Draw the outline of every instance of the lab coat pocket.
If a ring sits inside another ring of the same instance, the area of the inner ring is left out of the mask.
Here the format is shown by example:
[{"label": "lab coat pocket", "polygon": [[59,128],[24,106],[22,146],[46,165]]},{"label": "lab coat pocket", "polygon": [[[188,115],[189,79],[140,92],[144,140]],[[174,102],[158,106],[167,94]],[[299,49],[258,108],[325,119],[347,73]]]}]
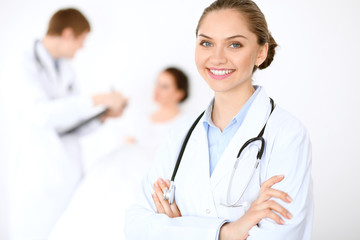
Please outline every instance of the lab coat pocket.
[{"label": "lab coat pocket", "polygon": [[221,204],[220,204],[218,205],[217,206],[218,218],[222,218],[227,220],[233,222],[237,220],[242,217],[245,213],[247,209],[246,207],[228,207]]}]

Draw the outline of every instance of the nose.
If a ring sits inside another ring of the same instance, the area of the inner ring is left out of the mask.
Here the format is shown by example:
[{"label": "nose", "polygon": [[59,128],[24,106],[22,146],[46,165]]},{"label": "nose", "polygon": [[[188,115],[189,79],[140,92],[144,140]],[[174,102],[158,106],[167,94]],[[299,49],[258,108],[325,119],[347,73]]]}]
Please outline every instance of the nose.
[{"label": "nose", "polygon": [[227,62],[227,60],[225,52],[223,48],[217,47],[219,48],[214,48],[211,58],[211,63],[215,66],[217,66],[228,63]]}]

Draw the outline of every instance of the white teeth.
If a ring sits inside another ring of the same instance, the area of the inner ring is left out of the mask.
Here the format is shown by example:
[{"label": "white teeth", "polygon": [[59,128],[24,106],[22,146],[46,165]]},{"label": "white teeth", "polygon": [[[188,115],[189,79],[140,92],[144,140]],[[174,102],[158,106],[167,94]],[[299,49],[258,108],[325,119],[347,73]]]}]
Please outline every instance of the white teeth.
[{"label": "white teeth", "polygon": [[232,70],[216,70],[210,69],[211,73],[213,73],[215,75],[225,75],[230,73],[234,71]]}]

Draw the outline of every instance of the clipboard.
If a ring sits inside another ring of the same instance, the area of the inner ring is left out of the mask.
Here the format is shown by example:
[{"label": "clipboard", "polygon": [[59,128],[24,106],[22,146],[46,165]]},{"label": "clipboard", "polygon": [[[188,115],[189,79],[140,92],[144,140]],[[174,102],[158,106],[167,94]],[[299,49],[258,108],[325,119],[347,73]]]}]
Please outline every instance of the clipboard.
[{"label": "clipboard", "polygon": [[86,118],[81,120],[73,125],[69,126],[65,128],[61,129],[58,130],[58,134],[61,136],[64,136],[73,133],[81,128],[86,125],[104,115],[108,109],[104,107],[102,107],[94,113],[93,114]]}]

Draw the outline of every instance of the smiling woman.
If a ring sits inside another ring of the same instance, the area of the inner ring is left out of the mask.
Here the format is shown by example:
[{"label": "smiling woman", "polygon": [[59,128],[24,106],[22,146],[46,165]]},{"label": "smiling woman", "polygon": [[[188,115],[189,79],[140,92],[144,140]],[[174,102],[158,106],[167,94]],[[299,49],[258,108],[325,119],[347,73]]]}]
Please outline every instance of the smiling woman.
[{"label": "smiling woman", "polygon": [[195,54],[196,65],[200,74],[214,92],[214,99],[194,123],[183,123],[175,128],[159,151],[154,164],[143,184],[141,197],[127,213],[126,233],[128,239],[304,239],[311,239],[313,208],[312,183],[310,171],[311,165],[311,146],[308,133],[299,121],[280,107],[275,105],[273,100],[266,95],[264,88],[252,84],[253,71],[268,67],[273,60],[277,44],[269,32],[265,18],[255,3],[250,0],[217,0],[204,10],[196,31],[197,36]]}]

